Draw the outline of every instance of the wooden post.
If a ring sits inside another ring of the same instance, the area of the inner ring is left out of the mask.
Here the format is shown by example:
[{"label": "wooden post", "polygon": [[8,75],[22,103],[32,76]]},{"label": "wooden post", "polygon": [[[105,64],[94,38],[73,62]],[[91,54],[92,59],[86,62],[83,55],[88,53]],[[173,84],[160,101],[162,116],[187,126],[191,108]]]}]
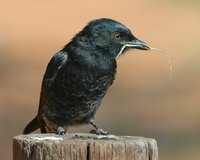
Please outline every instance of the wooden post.
[{"label": "wooden post", "polygon": [[54,134],[37,134],[21,135],[14,137],[13,142],[13,160],[158,160],[158,153],[157,144],[155,140],[150,138],[137,137],[125,136],[116,136],[112,135],[106,136],[100,136],[89,134],[84,134],[79,133],[75,134],[69,134],[61,136]]}]

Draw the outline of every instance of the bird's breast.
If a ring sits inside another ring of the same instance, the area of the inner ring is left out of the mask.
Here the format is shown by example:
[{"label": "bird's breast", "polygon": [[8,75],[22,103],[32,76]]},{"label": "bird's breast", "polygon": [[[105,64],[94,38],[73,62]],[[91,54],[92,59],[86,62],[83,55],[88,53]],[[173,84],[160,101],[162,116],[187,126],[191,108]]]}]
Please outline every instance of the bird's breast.
[{"label": "bird's breast", "polygon": [[113,82],[115,78],[115,67],[111,66],[110,68],[105,68],[105,66],[99,66],[99,68],[95,67],[82,66],[74,64],[73,65],[69,65],[60,72],[55,81],[55,83],[53,86],[53,92],[60,95],[59,97],[63,97],[63,99],[64,99],[71,102],[76,101],[80,102],[80,103],[89,101],[93,101],[102,99],[105,94],[107,90]]}]

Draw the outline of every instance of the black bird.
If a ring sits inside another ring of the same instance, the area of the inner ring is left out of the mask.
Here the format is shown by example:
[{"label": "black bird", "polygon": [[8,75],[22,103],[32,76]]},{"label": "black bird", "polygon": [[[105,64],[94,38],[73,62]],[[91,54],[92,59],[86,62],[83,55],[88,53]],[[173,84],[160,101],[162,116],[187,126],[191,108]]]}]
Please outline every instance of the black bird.
[{"label": "black bird", "polygon": [[135,37],[127,27],[120,23],[114,20],[105,18],[101,18],[92,21],[81,31],[60,51],[53,56],[48,65],[42,83],[40,100],[38,114],[26,127],[22,133],[27,134],[39,128],[41,129],[41,133],[47,133],[54,132],[60,134],[65,134],[69,126],[83,124],[91,124],[94,128],[93,133],[100,134],[108,134],[95,123],[94,116],[102,101],[108,89],[112,84],[115,78],[117,65],[115,60],[128,49],[133,48],[144,50],[150,50],[149,46]]}]

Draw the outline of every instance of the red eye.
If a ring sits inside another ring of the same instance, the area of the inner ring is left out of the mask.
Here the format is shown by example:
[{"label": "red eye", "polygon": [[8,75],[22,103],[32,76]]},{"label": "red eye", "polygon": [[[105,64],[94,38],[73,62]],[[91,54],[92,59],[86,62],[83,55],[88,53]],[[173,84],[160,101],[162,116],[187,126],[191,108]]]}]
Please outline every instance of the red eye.
[{"label": "red eye", "polygon": [[114,33],[113,38],[115,41],[119,41],[121,38],[121,34],[117,32],[118,33]]}]

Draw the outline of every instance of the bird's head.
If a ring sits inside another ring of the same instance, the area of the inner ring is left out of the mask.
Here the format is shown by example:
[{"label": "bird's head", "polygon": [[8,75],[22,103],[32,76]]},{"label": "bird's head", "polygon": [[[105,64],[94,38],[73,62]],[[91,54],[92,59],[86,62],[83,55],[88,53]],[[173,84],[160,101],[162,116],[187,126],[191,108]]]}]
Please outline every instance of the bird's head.
[{"label": "bird's head", "polygon": [[127,27],[120,23],[111,19],[101,18],[102,19],[93,20],[76,36],[83,37],[78,40],[84,41],[88,44],[89,43],[91,48],[93,48],[96,50],[101,50],[103,54],[109,54],[110,56],[115,58],[119,56],[124,53],[127,49],[131,49],[132,48],[144,50],[149,50],[150,48],[147,44],[136,38]]}]

